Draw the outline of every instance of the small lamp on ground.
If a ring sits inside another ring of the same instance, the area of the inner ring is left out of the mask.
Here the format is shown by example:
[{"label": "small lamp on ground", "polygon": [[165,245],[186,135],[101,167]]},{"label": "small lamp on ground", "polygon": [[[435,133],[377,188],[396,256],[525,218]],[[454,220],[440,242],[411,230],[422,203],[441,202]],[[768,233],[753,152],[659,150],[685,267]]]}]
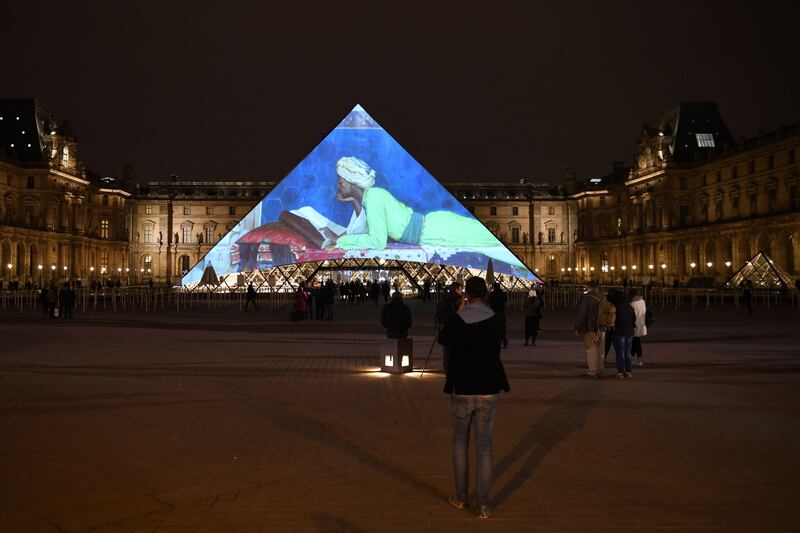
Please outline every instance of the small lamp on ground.
[{"label": "small lamp on ground", "polygon": [[413,371],[413,339],[409,338],[393,339],[386,338],[382,344],[381,359],[381,371],[394,374],[401,374]]}]

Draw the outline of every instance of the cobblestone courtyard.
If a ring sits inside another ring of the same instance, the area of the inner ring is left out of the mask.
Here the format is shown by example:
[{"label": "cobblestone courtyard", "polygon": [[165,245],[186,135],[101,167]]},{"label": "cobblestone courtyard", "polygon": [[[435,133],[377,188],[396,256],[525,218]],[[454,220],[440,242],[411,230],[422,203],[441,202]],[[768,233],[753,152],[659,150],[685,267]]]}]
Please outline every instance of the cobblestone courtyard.
[{"label": "cobblestone courtyard", "polygon": [[[571,311],[548,311],[537,347],[521,347],[521,315],[511,314],[511,347],[502,353],[513,391],[502,396],[495,429],[495,514],[487,522],[445,504],[452,489],[449,404],[440,372],[389,377],[376,372],[381,336],[375,306],[337,306],[335,322],[286,322],[286,310],[243,313],[233,310],[144,313],[83,312],[73,322],[50,321],[34,313],[4,313],[0,322],[0,532],[71,531],[585,531],[618,530],[797,531],[800,505],[798,446],[800,442],[799,312],[787,309],[758,312],[751,320],[732,310],[656,311],[656,322],[644,344],[646,365],[630,381],[580,379],[584,366],[582,346],[571,332]],[[421,366],[432,339],[432,306],[413,301],[416,366]],[[441,361],[438,347],[430,361],[434,367]]]}]

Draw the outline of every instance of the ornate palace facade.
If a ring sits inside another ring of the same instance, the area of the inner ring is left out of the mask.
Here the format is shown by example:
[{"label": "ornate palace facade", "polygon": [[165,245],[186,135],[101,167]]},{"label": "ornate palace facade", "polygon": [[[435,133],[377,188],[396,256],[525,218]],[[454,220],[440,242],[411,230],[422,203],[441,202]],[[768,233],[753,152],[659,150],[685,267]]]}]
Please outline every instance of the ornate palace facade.
[{"label": "ornate palace facade", "polygon": [[[794,126],[736,144],[712,104],[681,104],[664,113],[657,127],[643,129],[635,168],[627,169],[617,163],[612,174],[577,184],[574,170],[565,168],[563,188],[518,181],[445,183],[451,193],[545,280],[579,281],[593,276],[608,281],[651,275],[655,280],[721,279],[761,249],[786,270],[796,275],[800,226],[798,190],[800,135]],[[98,177],[86,171],[77,156],[78,144],[67,123],[57,127],[51,115],[31,100],[0,100],[0,246],[3,280],[33,281],[70,278],[117,278],[128,284],[173,281],[191,267],[275,185],[276,181],[184,181],[176,179],[136,183],[132,168],[124,168],[122,178]]]},{"label": "ornate palace facade", "polygon": [[763,133],[756,138],[735,142],[713,103],[682,103],[663,112],[656,127],[645,126],[641,132],[635,166],[625,173],[591,181],[574,197],[578,205],[577,267],[580,279],[590,276],[619,281],[624,277],[640,280],[643,275],[656,283],[678,281],[690,284],[711,285],[722,282],[759,251],[763,251],[790,275],[797,275],[800,261],[800,132],[797,125]]}]

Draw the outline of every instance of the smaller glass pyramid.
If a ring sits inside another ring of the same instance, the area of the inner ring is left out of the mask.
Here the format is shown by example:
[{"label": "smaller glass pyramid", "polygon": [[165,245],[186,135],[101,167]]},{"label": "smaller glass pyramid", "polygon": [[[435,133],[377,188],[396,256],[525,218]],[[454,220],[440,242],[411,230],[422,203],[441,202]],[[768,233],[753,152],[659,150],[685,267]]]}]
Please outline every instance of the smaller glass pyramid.
[{"label": "smaller glass pyramid", "polygon": [[754,257],[747,261],[744,266],[735,273],[723,286],[723,288],[743,288],[747,281],[751,281],[754,289],[770,289],[788,287],[790,284],[790,277],[765,254],[759,251]]}]

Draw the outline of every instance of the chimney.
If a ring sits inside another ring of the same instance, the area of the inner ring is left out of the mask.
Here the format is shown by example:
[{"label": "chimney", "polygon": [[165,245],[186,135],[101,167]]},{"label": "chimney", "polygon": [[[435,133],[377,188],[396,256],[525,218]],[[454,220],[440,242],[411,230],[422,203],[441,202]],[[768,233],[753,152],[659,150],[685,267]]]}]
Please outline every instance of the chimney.
[{"label": "chimney", "polygon": [[575,168],[568,166],[564,166],[562,173],[562,178],[564,185],[565,190],[567,195],[575,194],[576,190],[576,184],[577,174]]}]

